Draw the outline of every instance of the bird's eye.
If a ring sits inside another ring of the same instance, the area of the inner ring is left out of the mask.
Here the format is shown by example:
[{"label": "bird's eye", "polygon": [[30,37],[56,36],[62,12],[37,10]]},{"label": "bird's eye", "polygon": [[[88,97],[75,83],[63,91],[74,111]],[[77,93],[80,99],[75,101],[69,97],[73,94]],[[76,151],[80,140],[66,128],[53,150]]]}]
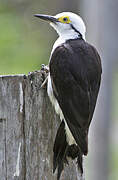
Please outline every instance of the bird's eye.
[{"label": "bird's eye", "polygon": [[68,21],[68,20],[65,16],[63,19],[64,22]]},{"label": "bird's eye", "polygon": [[68,16],[63,16],[59,18],[58,19],[59,22],[69,24],[71,22]]}]

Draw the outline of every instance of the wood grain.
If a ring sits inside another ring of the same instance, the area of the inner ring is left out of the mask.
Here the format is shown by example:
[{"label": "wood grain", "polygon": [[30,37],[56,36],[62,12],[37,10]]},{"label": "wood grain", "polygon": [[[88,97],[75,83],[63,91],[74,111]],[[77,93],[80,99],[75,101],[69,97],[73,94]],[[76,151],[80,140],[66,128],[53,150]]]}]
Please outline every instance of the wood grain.
[{"label": "wood grain", "polygon": [[[0,76],[0,174],[1,180],[56,180],[56,172],[54,175],[52,172],[53,145],[55,136],[60,122],[59,118],[56,115],[47,95],[46,89],[40,89],[42,82],[42,77],[43,75],[41,71],[31,73],[27,76],[23,75],[7,76]],[[61,180],[78,180],[76,171],[75,162],[70,162],[69,166],[65,167],[65,170],[61,176]]]}]

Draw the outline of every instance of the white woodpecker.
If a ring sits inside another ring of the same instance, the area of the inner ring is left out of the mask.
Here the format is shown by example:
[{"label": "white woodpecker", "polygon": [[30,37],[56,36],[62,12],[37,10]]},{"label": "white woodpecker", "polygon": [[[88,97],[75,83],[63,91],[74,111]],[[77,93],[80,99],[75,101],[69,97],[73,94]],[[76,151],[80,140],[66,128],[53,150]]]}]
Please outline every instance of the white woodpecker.
[{"label": "white woodpecker", "polygon": [[35,14],[35,16],[47,21],[51,23],[50,24],[58,33],[59,37],[54,44],[51,54],[49,64],[48,86],[47,89],[48,95],[52,103],[55,108],[56,113],[60,116],[61,122],[60,126],[58,129],[57,134],[55,140],[53,151],[54,152],[53,159],[53,171],[55,172],[56,168],[58,169],[57,180],[59,180],[61,173],[64,168],[64,164],[68,163],[67,157],[71,157],[73,159],[77,158],[78,168],[83,175],[83,168],[82,159],[83,155],[87,155],[88,151],[88,132],[89,128],[93,115],[100,86],[102,69],[101,64],[101,60],[99,55],[97,51],[93,46],[86,42],[85,37],[86,28],[84,23],[81,17],[71,12],[64,12],[53,16],[46,15],[40,14]]}]

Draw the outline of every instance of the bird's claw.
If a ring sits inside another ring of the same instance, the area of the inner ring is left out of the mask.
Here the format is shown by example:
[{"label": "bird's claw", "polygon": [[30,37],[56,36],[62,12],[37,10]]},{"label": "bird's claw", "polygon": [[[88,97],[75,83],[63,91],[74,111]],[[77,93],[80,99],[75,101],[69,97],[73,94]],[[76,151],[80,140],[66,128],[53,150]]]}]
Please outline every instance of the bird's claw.
[{"label": "bird's claw", "polygon": [[45,88],[46,88],[46,87],[48,80],[48,75],[41,85],[40,89]]},{"label": "bird's claw", "polygon": [[44,64],[41,65],[41,70],[46,72],[47,74],[49,71],[49,66]]},{"label": "bird's claw", "polygon": [[45,88],[46,88],[47,83],[48,79],[49,67],[48,65],[43,64],[41,65],[42,77],[42,84],[40,88],[40,89]]}]

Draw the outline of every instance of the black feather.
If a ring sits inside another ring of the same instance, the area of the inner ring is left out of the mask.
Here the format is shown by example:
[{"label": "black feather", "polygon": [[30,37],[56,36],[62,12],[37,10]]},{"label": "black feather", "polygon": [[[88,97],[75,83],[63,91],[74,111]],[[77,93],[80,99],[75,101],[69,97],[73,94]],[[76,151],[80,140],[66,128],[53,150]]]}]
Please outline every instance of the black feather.
[{"label": "black feather", "polygon": [[82,156],[87,155],[88,151],[88,132],[89,128],[93,115],[100,86],[102,69],[101,66],[101,60],[95,48],[86,42],[82,39],[72,39],[74,40],[69,40],[55,49],[50,60],[50,64],[49,65],[53,92],[56,98],[63,113],[66,122],[77,144],[78,145],[73,145],[69,146],[67,140],[66,141],[65,126],[64,121],[62,121],[57,133],[54,145],[54,156],[53,161],[54,171],[58,168],[58,172],[57,179],[59,180],[62,171],[66,162],[67,164],[67,157],[71,157],[74,160],[77,156],[77,161],[78,167],[83,174]]},{"label": "black feather", "polygon": [[81,39],[75,39],[73,40],[68,40],[67,42],[56,48],[52,55],[49,66],[53,89],[54,94],[61,108],[68,126],[72,134],[84,155],[86,155],[88,151],[88,130],[93,114],[95,107],[101,79],[101,63],[100,58],[95,48],[87,43]]},{"label": "black feather", "polygon": [[63,163],[68,161],[66,160],[65,156],[68,145],[67,141],[66,141],[65,126],[64,121],[62,121],[59,128],[58,129],[55,140],[54,144],[53,153],[54,151],[53,162],[53,171],[54,173],[58,165],[58,169],[60,173],[58,174],[60,174],[63,169],[62,166],[63,168]]},{"label": "black feather", "polygon": [[57,167],[57,180],[59,180],[62,172],[64,168],[64,164],[68,164],[68,162],[67,158],[69,157],[73,159],[77,158],[78,169],[80,169],[81,173],[83,173],[82,162],[82,154],[80,149],[77,144],[76,146],[75,144],[71,145],[68,144],[66,138],[67,140],[65,129],[65,125],[64,121],[62,121],[58,129],[55,140],[54,144],[53,153],[54,153],[53,158],[53,174],[55,171]]}]

